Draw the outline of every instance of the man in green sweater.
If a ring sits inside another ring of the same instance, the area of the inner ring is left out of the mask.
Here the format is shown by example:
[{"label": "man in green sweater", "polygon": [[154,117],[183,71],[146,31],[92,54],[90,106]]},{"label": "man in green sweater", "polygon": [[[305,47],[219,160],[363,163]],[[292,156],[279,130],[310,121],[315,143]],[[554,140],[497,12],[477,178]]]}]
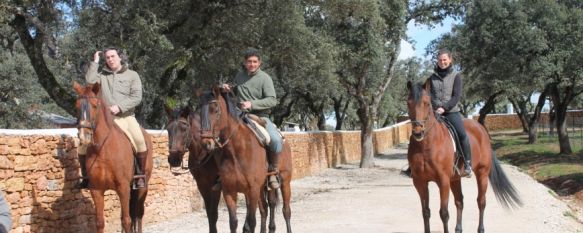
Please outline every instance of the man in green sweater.
[{"label": "man in green sweater", "polygon": [[[142,84],[138,73],[128,68],[126,62],[122,59],[123,55],[122,51],[116,48],[108,48],[103,51],[94,52],[93,59],[85,76],[87,83],[92,84],[97,83],[101,85],[101,94],[106,103],[109,107],[111,114],[114,115],[114,121],[130,139],[136,150],[136,157],[140,168],[136,175],[137,183],[137,188],[145,188],[146,184],[144,179],[145,163],[147,155],[147,148],[144,136],[140,126],[135,117],[134,110],[142,102]],[[84,178],[78,186],[80,188],[88,188],[88,179],[86,179],[85,160],[85,153],[81,149],[79,156],[82,174]],[[105,56],[105,63],[107,65],[98,71],[100,56],[103,52]]]},{"label": "man in green sweater", "polygon": [[[233,81],[235,85],[233,92],[237,95],[239,102],[239,106],[242,111],[248,112],[258,116],[267,122],[266,128],[271,139],[268,152],[269,171],[278,174],[278,169],[277,167],[282,149],[283,140],[276,127],[268,117],[271,112],[271,108],[275,107],[278,103],[272,79],[268,74],[261,70],[261,57],[260,53],[257,49],[251,48],[244,52],[244,68],[238,73]],[[279,188],[279,183],[276,175],[269,176],[269,184],[271,188],[275,189]],[[231,91],[231,86],[226,83],[223,87],[224,91]]]}]

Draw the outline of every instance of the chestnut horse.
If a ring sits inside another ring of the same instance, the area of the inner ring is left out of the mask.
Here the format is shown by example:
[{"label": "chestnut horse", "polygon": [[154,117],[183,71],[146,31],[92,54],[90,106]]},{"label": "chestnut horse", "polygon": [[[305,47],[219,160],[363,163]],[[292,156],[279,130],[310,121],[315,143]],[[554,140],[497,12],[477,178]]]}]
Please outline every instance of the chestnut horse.
[{"label": "chestnut horse", "polygon": [[[222,93],[220,86],[215,86],[211,92],[200,96],[201,117],[201,135],[203,148],[210,153],[216,153],[216,157],[222,182],[222,190],[229,214],[230,229],[232,233],[236,232],[238,222],[237,217],[237,192],[245,194],[247,211],[243,232],[254,232],[256,224],[255,215],[258,205],[261,213],[261,232],[265,232],[267,204],[263,196],[267,194],[271,215],[269,228],[271,232],[275,232],[274,211],[278,197],[277,190],[268,191],[266,184],[266,178],[268,174],[267,152],[253,133],[240,119],[234,104],[227,93]],[[287,233],[291,232],[290,220],[291,214],[290,206],[292,165],[291,150],[288,144],[284,142],[284,148],[280,155],[280,160],[278,165],[283,201],[283,213],[287,228]]]},{"label": "chestnut horse", "polygon": [[184,154],[189,151],[188,166],[189,170],[196,182],[196,184],[205,204],[210,233],[217,233],[216,223],[218,218],[218,207],[221,191],[213,191],[212,188],[218,175],[218,170],[215,162],[211,155],[201,148],[200,140],[200,119],[199,115],[192,112],[190,107],[174,110],[165,105],[168,119],[168,126],[167,124],[169,154],[168,161],[174,174],[179,174],[182,167],[182,162]]},{"label": "chestnut horse", "polygon": [[[109,108],[101,97],[99,84],[82,86],[74,81],[73,86],[78,95],[76,106],[79,111],[79,117],[78,134],[81,145],[87,146],[86,163],[80,165],[85,167],[89,178],[89,187],[95,207],[97,232],[104,233],[104,194],[106,190],[115,190],[120,200],[122,231],[128,233],[132,232],[137,233],[142,233],[142,218],[144,214],[144,203],[148,192],[148,188],[133,190],[131,189],[134,173],[134,154],[130,140],[113,121],[113,116],[110,112]],[[147,183],[151,175],[153,166],[151,137],[143,129],[148,151],[145,174]]]},{"label": "chestnut horse", "polygon": [[[436,183],[439,188],[440,196],[440,215],[445,233],[449,232],[447,223],[449,218],[448,205],[450,188],[454,196],[457,211],[456,232],[462,232],[462,221],[463,197],[461,183],[461,177],[454,170],[455,151],[453,143],[445,124],[437,119],[431,105],[429,92],[430,82],[413,84],[409,80],[407,87],[409,92],[407,101],[408,113],[412,123],[412,133],[408,150],[408,159],[411,170],[414,185],[420,197],[424,222],[425,232],[430,233],[429,220],[430,216],[428,183],[432,181]],[[478,196],[477,201],[479,209],[479,221],[478,232],[483,233],[484,229],[483,220],[486,203],[486,190],[490,181],[498,201],[506,208],[522,205],[521,201],[516,191],[502,169],[491,146],[491,142],[489,134],[485,128],[475,120],[464,119],[464,124],[471,144],[472,156],[472,166],[478,185]]]}]

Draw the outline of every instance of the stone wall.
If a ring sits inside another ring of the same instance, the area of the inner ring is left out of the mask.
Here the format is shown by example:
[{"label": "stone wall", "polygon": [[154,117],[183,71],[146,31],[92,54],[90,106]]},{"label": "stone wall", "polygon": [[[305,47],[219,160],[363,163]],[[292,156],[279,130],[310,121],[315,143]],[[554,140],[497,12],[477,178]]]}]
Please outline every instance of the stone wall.
[{"label": "stone wall", "polygon": [[[41,233],[95,232],[93,203],[89,191],[72,188],[79,178],[79,166],[77,156],[78,141],[76,137],[76,131],[36,131],[0,132],[0,187],[11,207],[14,224],[12,233],[43,232]],[[146,224],[161,221],[203,208],[203,204],[192,177],[189,173],[176,176],[171,174],[166,158],[167,154],[167,138],[164,132],[149,131],[154,137],[154,171],[150,181],[144,220]],[[336,131],[334,132],[313,132],[283,133],[291,146],[294,165],[294,179],[298,179],[341,164],[360,160],[360,131]],[[407,142],[410,131],[410,124],[404,123],[374,131],[373,139],[375,152],[381,153],[396,144]],[[107,191],[105,200],[106,232],[113,232],[120,229],[119,212],[119,202],[114,191]]]}]

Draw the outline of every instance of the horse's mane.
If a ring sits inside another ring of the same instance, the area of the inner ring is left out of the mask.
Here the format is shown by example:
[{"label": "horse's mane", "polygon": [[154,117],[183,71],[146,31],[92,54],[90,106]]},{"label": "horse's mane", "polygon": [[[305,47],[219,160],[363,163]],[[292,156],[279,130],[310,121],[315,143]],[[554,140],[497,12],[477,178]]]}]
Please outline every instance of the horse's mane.
[{"label": "horse's mane", "polygon": [[[200,97],[200,101],[201,105],[200,108],[201,126],[202,130],[210,130],[211,126],[210,127],[209,112],[209,102],[215,99],[213,92],[204,92]],[[238,123],[239,119],[238,112],[236,105],[233,101],[229,94],[230,93],[221,93],[221,95],[225,101],[227,106],[227,110],[232,119],[236,120]]]}]

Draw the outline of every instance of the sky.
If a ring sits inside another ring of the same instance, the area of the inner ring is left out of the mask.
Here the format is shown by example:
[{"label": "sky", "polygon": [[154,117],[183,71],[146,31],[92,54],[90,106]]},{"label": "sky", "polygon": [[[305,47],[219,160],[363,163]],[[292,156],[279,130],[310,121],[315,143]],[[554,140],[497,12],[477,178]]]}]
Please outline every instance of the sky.
[{"label": "sky", "polygon": [[437,25],[433,28],[421,25],[415,25],[415,21],[411,21],[407,26],[407,30],[406,35],[412,40],[413,44],[408,42],[404,40],[401,41],[401,52],[399,55],[399,59],[406,59],[415,56],[422,58],[425,57],[425,50],[428,45],[431,41],[436,39],[442,35],[442,34],[450,32],[451,29],[454,23],[456,23],[452,18],[448,18],[441,25]]}]

